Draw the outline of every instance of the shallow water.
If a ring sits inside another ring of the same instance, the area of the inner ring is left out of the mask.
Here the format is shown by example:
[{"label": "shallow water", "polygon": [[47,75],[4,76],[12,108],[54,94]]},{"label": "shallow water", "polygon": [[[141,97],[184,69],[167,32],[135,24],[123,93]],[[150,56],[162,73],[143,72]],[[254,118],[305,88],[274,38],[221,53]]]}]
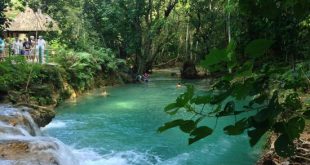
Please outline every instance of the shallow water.
[{"label": "shallow water", "polygon": [[[43,128],[44,133],[57,138],[66,144],[72,147],[75,155],[83,165],[248,165],[255,164],[261,151],[262,145],[251,148],[249,144],[246,134],[234,137],[224,135],[221,127],[234,119],[228,118],[218,122],[217,128],[213,135],[190,146],[186,144],[188,136],[177,129],[172,129],[162,133],[156,133],[157,128],[167,122],[178,116],[172,117],[164,113],[163,109],[165,105],[174,101],[177,96],[184,92],[185,88],[176,88],[175,85],[179,80],[171,78],[153,77],[149,83],[145,84],[134,84],[107,88],[111,96],[105,97],[98,95],[98,91],[94,91],[80,98],[75,102],[68,102],[64,104],[57,109],[57,117],[47,127]],[[205,89],[206,80],[192,81],[200,91]],[[212,128],[215,124],[213,118],[204,123]],[[187,117],[181,114],[180,116]]]}]

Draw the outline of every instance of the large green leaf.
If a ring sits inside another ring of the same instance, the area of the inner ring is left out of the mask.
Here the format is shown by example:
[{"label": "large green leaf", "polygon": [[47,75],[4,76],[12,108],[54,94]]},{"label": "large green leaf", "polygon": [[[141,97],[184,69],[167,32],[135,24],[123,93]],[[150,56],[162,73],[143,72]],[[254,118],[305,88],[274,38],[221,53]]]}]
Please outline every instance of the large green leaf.
[{"label": "large green leaf", "polygon": [[237,71],[236,77],[245,77],[250,76],[252,75],[253,63],[252,61],[247,61],[247,62],[243,64],[241,68]]},{"label": "large green leaf", "polygon": [[245,50],[245,54],[248,55],[253,58],[257,58],[261,56],[266,53],[266,51],[270,48],[273,43],[273,41],[272,40],[262,39],[257,39],[252,41],[246,46]]},{"label": "large green leaf", "polygon": [[303,115],[305,118],[310,119],[310,110],[308,110],[304,112]]},{"label": "large green leaf", "polygon": [[191,100],[194,95],[194,86],[192,85],[188,85],[187,88],[186,92],[182,94],[176,99],[176,103],[178,107],[183,107]]},{"label": "large green leaf", "polygon": [[287,124],[286,128],[287,130],[287,134],[288,134],[290,139],[292,140],[296,138],[299,138],[300,135],[303,131],[305,127],[305,120],[301,117],[295,117],[291,119],[290,119]]},{"label": "large green leaf", "polygon": [[212,134],[213,130],[210,128],[206,126],[203,126],[199,127],[193,130],[190,135],[193,138],[189,138],[189,144],[191,144],[199,140],[208,136]]},{"label": "large green leaf", "polygon": [[226,126],[224,129],[225,134],[230,135],[238,135],[242,134],[247,127],[247,120],[248,119],[244,118],[240,120],[233,125]]},{"label": "large green leaf", "polygon": [[164,109],[166,112],[176,108],[179,106],[175,103],[170,103],[172,104],[167,105]]},{"label": "large green leaf", "polygon": [[267,131],[267,129],[262,129],[258,128],[260,129],[256,129],[248,131],[248,135],[250,138],[250,144],[252,147],[257,144],[257,143],[260,139]]},{"label": "large green leaf", "polygon": [[227,103],[226,104],[223,110],[224,111],[221,111],[215,116],[219,117],[231,115],[235,114],[233,113],[235,110],[235,105],[234,101],[230,101]]},{"label": "large green leaf", "polygon": [[158,132],[163,132],[171,128],[179,126],[184,123],[184,120],[182,119],[178,119],[170,122],[165,123],[164,126],[163,126],[159,128],[158,127]]},{"label": "large green leaf", "polygon": [[273,125],[274,131],[276,133],[283,133],[281,134],[286,133],[286,123],[284,122],[278,122]]},{"label": "large green leaf", "polygon": [[222,93],[221,93],[213,96],[212,101],[211,99],[210,104],[217,104],[223,101],[230,96],[231,92],[232,91],[227,91]]},{"label": "large green leaf", "polygon": [[185,120],[180,126],[180,128],[183,132],[188,133],[189,133],[194,129],[196,128],[196,123],[192,120]]},{"label": "large green leaf", "polygon": [[283,134],[281,135],[277,138],[277,139],[274,144],[275,146],[275,150],[278,155],[282,157],[288,157],[293,155],[295,150],[295,148],[293,143],[290,139],[289,141],[289,137]]},{"label": "large green leaf", "polygon": [[225,49],[214,49],[210,51],[210,52],[206,57],[206,59],[201,62],[201,65],[204,67],[208,68],[208,66],[214,65],[224,61],[227,61],[227,53]]},{"label": "large green leaf", "polygon": [[218,82],[213,86],[214,89],[221,90],[228,90],[226,89],[230,88],[231,85],[229,81],[225,80],[222,80]]},{"label": "large green leaf", "polygon": [[289,110],[297,110],[302,108],[302,103],[297,93],[292,93],[288,95],[285,100],[285,106],[289,108],[291,109]]},{"label": "large green leaf", "polygon": [[253,87],[253,86],[252,82],[248,81],[243,82],[245,83],[241,82],[237,82],[233,84],[233,90],[231,95],[235,97],[238,100],[244,99],[248,96],[250,91]]},{"label": "large green leaf", "polygon": [[191,98],[191,103],[193,103],[197,105],[202,104],[206,104],[210,103],[211,99],[212,101],[212,96],[208,95],[204,95],[206,96],[197,96],[192,99]]}]

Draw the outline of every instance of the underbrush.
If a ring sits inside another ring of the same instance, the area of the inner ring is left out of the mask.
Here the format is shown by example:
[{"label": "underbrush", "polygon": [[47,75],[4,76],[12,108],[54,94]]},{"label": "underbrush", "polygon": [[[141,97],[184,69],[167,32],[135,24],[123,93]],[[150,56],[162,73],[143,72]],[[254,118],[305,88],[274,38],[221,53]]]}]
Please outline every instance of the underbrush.
[{"label": "underbrush", "polygon": [[5,61],[0,62],[0,99],[9,101],[15,103],[23,103],[39,105],[55,105],[61,102],[65,99],[76,96],[76,94],[81,93],[87,90],[109,83],[107,80],[114,76],[119,70],[119,68],[125,67],[125,63],[122,59],[117,59],[111,50],[105,49],[93,50],[89,52],[77,52],[70,50],[61,49],[54,55],[48,59],[53,62],[51,63],[41,65],[27,62],[25,58],[21,56],[12,56],[5,59]]}]

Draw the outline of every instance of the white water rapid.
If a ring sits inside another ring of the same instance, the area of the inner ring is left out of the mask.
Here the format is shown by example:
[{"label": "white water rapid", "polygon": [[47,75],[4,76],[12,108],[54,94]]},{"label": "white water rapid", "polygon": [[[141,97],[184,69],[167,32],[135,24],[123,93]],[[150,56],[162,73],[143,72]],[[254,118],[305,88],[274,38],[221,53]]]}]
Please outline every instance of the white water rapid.
[{"label": "white water rapid", "polygon": [[1,105],[0,108],[0,164],[3,165],[80,165],[79,161],[74,157],[74,155],[68,147],[58,140],[54,138],[43,136],[40,130],[37,125],[33,120],[26,108],[17,109],[9,105]]}]

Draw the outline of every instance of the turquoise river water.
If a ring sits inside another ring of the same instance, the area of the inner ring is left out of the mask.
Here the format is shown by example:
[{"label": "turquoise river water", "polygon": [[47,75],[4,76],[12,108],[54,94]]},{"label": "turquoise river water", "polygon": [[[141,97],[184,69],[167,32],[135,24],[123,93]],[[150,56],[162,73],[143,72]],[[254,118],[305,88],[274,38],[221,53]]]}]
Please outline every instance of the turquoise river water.
[{"label": "turquoise river water", "polygon": [[[169,130],[163,133],[157,133],[156,129],[166,122],[178,117],[186,117],[185,114],[172,117],[164,113],[163,108],[169,103],[173,102],[178,95],[184,92],[184,88],[176,88],[176,84],[179,80],[171,78],[166,78],[153,76],[150,82],[145,84],[134,84],[107,88],[111,96],[105,97],[99,95],[99,91],[94,91],[79,98],[78,100],[65,103],[57,109],[57,115],[53,122],[42,129],[44,133],[57,138],[69,146],[83,165],[253,165],[257,160],[262,149],[262,144],[251,149],[246,134],[239,136],[233,137],[225,135],[222,130],[223,125],[229,123],[234,119],[220,120],[213,135],[189,146],[187,143],[188,135],[183,133],[177,128]],[[205,89],[206,80],[189,82],[196,85],[199,92]],[[211,119],[204,123],[212,128],[216,122]]]}]

